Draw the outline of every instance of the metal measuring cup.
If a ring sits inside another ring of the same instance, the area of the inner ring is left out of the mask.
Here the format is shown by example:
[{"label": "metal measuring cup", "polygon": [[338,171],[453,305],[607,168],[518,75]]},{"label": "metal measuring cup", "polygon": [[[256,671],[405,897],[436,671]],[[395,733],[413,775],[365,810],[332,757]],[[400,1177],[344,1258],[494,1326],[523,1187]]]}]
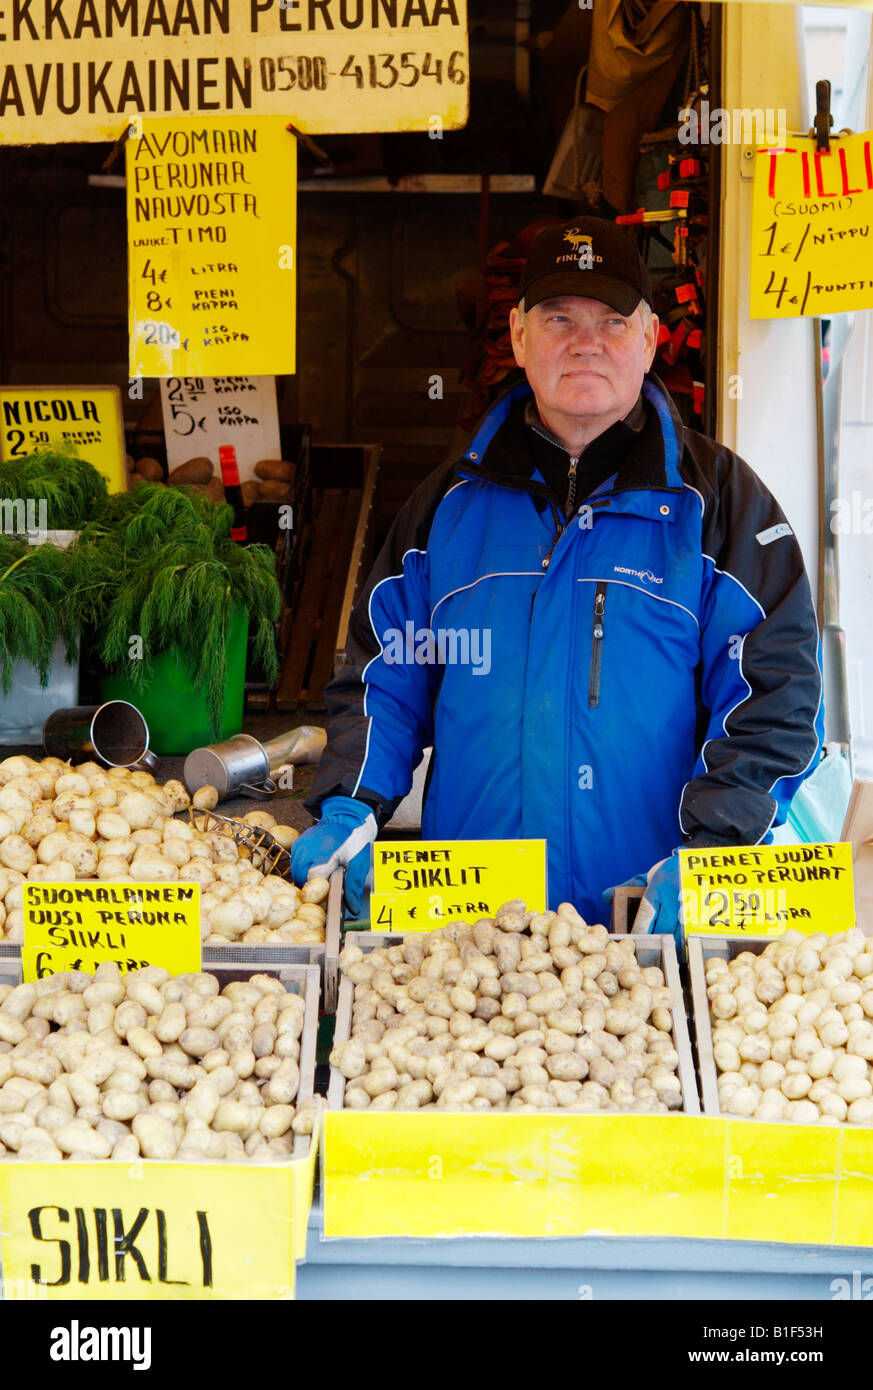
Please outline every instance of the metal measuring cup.
[{"label": "metal measuring cup", "polygon": [[155,754],[149,750],[149,731],[145,718],[135,706],[123,700],[113,700],[98,706],[67,707],[54,711],[43,725],[43,742],[46,753],[66,761],[95,758],[107,766],[152,769],[158,764]]}]

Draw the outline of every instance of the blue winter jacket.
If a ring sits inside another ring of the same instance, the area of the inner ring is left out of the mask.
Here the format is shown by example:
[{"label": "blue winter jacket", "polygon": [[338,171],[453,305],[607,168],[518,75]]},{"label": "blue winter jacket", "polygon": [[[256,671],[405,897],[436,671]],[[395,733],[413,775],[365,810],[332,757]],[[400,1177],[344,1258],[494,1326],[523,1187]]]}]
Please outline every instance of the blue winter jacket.
[{"label": "blue winter jacket", "polygon": [[346,665],[328,689],[329,737],[308,805],[315,815],[324,797],[340,794],[365,801],[383,824],[409,788],[424,746],[435,747],[420,831],[423,838],[547,838],[550,906],[571,900],[589,921],[603,919],[602,890],[646,869],[677,847],[759,842],[785,817],[791,797],[816,762],[822,739],[822,686],[816,616],[798,544],[776,501],[747,464],[728,450],[684,426],[665,388],[651,375],[644,381],[645,428],[624,445],[615,470],[566,522],[532,457],[523,411],[531,389],[523,382],[504,395],[483,419],[461,463],[443,466],[420,486],[398,517],[353,614]]}]

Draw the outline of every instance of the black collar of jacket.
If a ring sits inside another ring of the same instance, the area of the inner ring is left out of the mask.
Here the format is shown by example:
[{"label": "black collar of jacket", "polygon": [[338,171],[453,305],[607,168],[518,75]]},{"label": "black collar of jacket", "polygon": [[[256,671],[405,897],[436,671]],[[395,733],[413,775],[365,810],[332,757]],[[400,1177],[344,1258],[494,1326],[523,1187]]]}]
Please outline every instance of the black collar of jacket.
[{"label": "black collar of jacket", "polygon": [[[534,392],[528,387],[511,405],[505,419],[494,434],[481,459],[475,462],[465,456],[455,469],[461,477],[478,479],[525,492],[562,507],[564,498],[557,498],[551,487],[533,478],[538,448],[552,450],[566,462],[567,450],[534,432],[525,422],[525,409]],[[612,492],[644,489],[675,490],[668,481],[665,468],[663,435],[656,411],[643,396],[644,418],[641,429],[635,430],[623,421],[615,423],[589,444],[581,456],[585,463],[614,460],[616,476]],[[655,374],[649,373],[646,379],[662,393],[670,408],[681,441],[682,422],[668,392]],[[519,389],[517,380],[489,409],[496,410],[505,396]]]}]

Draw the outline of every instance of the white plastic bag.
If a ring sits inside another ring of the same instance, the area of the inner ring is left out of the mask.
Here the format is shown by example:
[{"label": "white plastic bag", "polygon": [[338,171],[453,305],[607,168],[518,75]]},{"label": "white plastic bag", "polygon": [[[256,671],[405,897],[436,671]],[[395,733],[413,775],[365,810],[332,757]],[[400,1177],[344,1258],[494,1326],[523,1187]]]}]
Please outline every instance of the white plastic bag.
[{"label": "white plastic bag", "polygon": [[840,839],[852,788],[852,778],[848,759],[840,752],[839,745],[827,745],[826,754],[813,773],[805,780],[792,800],[787,822],[797,834],[798,842],[835,843]]}]

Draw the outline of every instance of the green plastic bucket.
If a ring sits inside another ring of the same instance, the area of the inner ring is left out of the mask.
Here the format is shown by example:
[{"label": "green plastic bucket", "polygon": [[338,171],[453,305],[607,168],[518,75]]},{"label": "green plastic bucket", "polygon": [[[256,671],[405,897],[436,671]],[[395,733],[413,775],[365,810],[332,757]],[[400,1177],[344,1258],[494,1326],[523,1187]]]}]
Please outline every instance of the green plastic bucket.
[{"label": "green plastic bucket", "polygon": [[232,607],[225,644],[227,671],[221,726],[217,732],[211,728],[205,696],[194,682],[176,646],[170,647],[152,658],[150,677],[142,686],[135,686],[121,673],[108,673],[102,679],[100,688],[101,700],[119,699],[128,701],[141,711],[149,728],[149,747],[158,755],[186,754],[195,748],[236,735],[242,731],[248,630],[248,613],[242,605]]}]

